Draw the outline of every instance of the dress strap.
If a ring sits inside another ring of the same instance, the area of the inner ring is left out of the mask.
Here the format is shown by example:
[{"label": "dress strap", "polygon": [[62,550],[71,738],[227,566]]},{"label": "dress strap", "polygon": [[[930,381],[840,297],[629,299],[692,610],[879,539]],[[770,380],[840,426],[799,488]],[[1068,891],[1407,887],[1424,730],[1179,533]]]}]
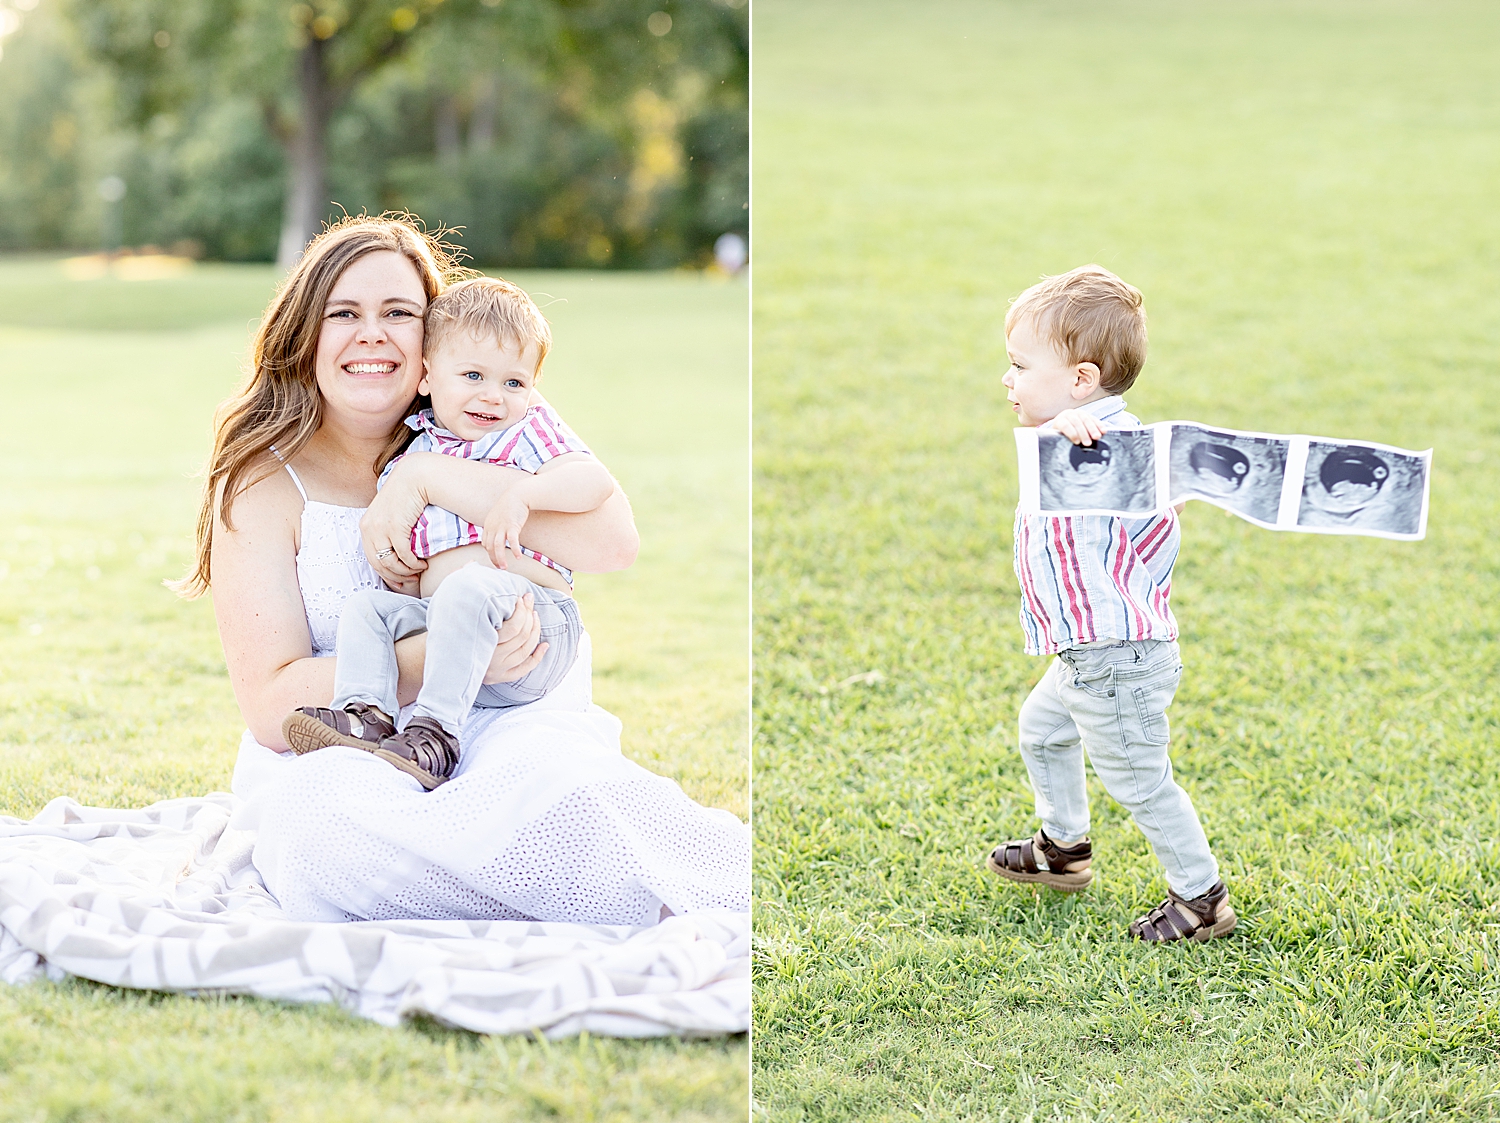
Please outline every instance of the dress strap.
[{"label": "dress strap", "polygon": [[310,502],[306,491],[299,477],[290,464],[274,445],[269,446],[271,451],[281,463],[293,480],[305,503]]}]

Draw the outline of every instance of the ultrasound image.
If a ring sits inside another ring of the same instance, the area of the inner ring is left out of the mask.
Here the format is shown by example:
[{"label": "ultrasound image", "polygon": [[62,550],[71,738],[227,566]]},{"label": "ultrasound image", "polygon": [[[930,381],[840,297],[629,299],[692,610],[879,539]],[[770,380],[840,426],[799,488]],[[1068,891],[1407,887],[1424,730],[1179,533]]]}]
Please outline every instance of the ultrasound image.
[{"label": "ultrasound image", "polygon": [[1188,424],[1175,424],[1170,445],[1170,491],[1172,502],[1198,498],[1269,526],[1276,522],[1290,443],[1286,438],[1254,436]]},{"label": "ultrasound image", "polygon": [[1297,525],[1306,528],[1333,528],[1413,535],[1420,533],[1428,464],[1425,457],[1382,448],[1314,440],[1309,445]]},{"label": "ultrasound image", "polygon": [[1076,445],[1058,433],[1038,433],[1040,511],[1047,513],[1091,511],[1127,514],[1150,514],[1156,507],[1154,434],[1148,430],[1114,430],[1088,446]]}]

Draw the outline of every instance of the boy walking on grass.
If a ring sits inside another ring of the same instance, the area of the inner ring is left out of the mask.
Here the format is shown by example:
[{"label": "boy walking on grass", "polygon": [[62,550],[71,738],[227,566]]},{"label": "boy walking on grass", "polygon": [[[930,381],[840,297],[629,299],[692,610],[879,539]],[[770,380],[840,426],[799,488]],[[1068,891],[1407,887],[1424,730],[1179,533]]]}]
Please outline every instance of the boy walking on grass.
[{"label": "boy walking on grass", "polygon": [[[1058,656],[1020,708],[1019,741],[1042,826],[1032,838],[1003,842],[989,856],[987,866],[1002,877],[1066,892],[1082,891],[1092,879],[1084,752],[1108,793],[1129,811],[1163,866],[1169,889],[1167,900],[1130,925],[1131,936],[1148,941],[1204,940],[1229,934],[1238,922],[1190,797],[1175,783],[1168,755],[1169,730],[1166,712],[1181,677],[1177,625],[1169,606],[1171,575],[1181,542],[1177,511],[1169,509],[1147,518],[1016,515],[1014,561],[1022,592],[1020,616],[1027,654]],[[1112,428],[1140,425],[1119,396],[1133,384],[1145,362],[1147,342],[1142,293],[1108,271],[1090,264],[1044,280],[1016,298],[1004,321],[1011,364],[1002,381],[1021,424],[1054,429],[1078,445],[1091,445]]]}]

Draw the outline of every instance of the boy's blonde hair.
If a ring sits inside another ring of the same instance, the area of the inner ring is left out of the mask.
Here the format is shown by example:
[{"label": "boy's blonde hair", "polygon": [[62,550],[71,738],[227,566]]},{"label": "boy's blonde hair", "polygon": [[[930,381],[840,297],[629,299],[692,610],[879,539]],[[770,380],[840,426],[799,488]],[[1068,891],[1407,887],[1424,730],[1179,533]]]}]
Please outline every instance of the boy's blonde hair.
[{"label": "boy's blonde hair", "polygon": [[527,293],[512,283],[499,278],[477,277],[455,283],[431,300],[427,308],[424,333],[424,354],[430,354],[442,340],[457,330],[462,330],[480,339],[494,338],[499,344],[514,343],[521,352],[534,343],[538,351],[536,374],[540,376],[542,364],[551,347],[552,337],[547,320]]},{"label": "boy's blonde hair", "polygon": [[1092,263],[1043,280],[1014,298],[1004,321],[1007,336],[1018,321],[1030,317],[1038,333],[1060,351],[1070,364],[1090,362],[1099,367],[1101,388],[1112,394],[1124,393],[1135,382],[1145,362],[1147,350],[1146,319],[1141,292],[1106,269]]}]

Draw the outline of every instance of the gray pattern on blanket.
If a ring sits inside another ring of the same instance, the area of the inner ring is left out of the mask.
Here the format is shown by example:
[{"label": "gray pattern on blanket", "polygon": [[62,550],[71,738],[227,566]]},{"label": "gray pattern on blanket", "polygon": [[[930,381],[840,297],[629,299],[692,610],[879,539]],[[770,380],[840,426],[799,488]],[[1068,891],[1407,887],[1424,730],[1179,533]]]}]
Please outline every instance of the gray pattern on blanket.
[{"label": "gray pattern on blanket", "polygon": [[30,821],[0,816],[0,979],[11,983],[70,974],[124,987],[199,993],[235,993],[292,1001],[331,1001],[387,1025],[417,1013],[479,1033],[543,1032],[552,1038],[588,1032],[621,1036],[725,1034],[749,1028],[749,916],[729,912],[676,917],[650,928],[515,921],[294,922],[284,916],[251,863],[254,833],[228,829],[236,798],[221,794],[166,801],[138,810],[91,808],[60,797]]}]

